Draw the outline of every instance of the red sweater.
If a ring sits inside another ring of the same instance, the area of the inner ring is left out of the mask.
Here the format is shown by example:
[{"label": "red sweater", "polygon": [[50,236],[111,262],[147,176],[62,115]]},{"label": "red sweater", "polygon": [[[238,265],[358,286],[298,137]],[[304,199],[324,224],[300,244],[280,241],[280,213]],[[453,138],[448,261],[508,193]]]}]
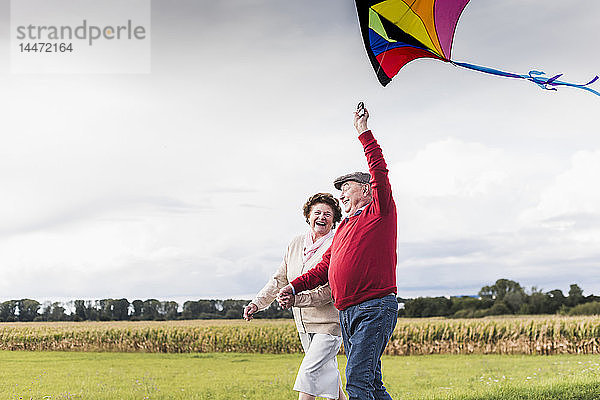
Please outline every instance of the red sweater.
[{"label": "red sweater", "polygon": [[380,147],[369,130],[359,136],[365,152],[371,176],[373,199],[360,214],[348,217],[343,220],[335,233],[331,247],[323,256],[322,261],[313,268],[291,282],[296,293],[314,288],[329,281],[336,308],[342,310],[370,299],[379,298],[391,293],[397,293],[396,280],[396,268],[397,216],[395,204],[392,196],[387,167]]}]

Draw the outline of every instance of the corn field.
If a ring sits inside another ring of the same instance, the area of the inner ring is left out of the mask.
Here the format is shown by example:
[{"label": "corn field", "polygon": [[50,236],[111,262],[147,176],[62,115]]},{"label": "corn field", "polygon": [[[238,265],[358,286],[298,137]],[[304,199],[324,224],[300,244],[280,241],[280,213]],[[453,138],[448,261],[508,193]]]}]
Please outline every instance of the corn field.
[{"label": "corn field", "polygon": [[[272,321],[261,320],[248,323],[244,321],[196,321],[129,322],[0,323],[0,350],[131,352],[173,353],[210,352],[273,353],[298,353],[302,351],[293,320]],[[600,317],[548,317],[494,318],[459,320],[441,319],[399,319],[395,330],[386,350],[388,355],[458,354],[600,354]]]},{"label": "corn field", "polygon": [[290,320],[262,323],[245,323],[245,321],[193,321],[138,322],[26,323],[0,324],[0,350],[21,350],[92,351],[174,353],[236,352],[247,353],[296,353],[302,350],[295,327]]},{"label": "corn field", "polygon": [[564,354],[600,354],[600,317],[537,317],[495,318],[452,320],[445,319],[427,320],[399,320],[395,330],[386,350],[386,354],[397,355],[452,354],[536,354],[541,355]]}]

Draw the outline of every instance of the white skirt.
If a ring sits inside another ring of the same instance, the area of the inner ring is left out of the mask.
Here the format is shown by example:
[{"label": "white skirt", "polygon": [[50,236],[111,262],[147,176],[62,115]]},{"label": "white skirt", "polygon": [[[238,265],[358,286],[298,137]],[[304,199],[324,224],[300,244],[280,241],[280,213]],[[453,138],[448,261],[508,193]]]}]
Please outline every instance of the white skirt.
[{"label": "white skirt", "polygon": [[305,352],[305,356],[300,366],[294,386],[294,390],[315,396],[333,399],[338,399],[341,380],[336,356],[342,343],[342,337],[328,334],[312,333],[299,333],[302,345]]}]

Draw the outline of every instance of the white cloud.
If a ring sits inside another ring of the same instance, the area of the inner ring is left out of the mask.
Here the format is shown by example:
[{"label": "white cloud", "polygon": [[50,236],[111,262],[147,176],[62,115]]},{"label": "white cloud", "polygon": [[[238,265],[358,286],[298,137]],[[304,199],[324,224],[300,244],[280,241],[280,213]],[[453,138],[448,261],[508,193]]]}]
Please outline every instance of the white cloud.
[{"label": "white cloud", "polygon": [[600,186],[597,182],[600,171],[600,150],[594,151],[579,151],[572,156],[570,168],[556,177],[553,183],[541,192],[539,204],[535,207],[524,211],[522,218],[526,221],[539,220],[546,220],[563,216],[573,216],[585,214],[594,215],[600,215]]},{"label": "white cloud", "polygon": [[420,197],[456,196],[461,197],[475,197],[479,195],[487,195],[495,186],[502,185],[507,179],[506,163],[505,156],[501,150],[488,148],[480,143],[465,143],[453,138],[449,138],[444,140],[428,144],[423,150],[419,151],[411,161],[399,164],[394,167],[396,178],[399,183],[400,193],[406,193]]},{"label": "white cloud", "polygon": [[477,235],[506,230],[516,229],[519,210],[533,201],[536,187],[547,178],[543,167],[553,164],[547,157],[538,156],[535,165],[531,165],[531,157],[524,158],[500,148],[492,148],[481,143],[465,142],[455,138],[449,138],[427,144],[410,159],[390,166],[399,207],[401,235],[405,240],[445,239],[460,238],[466,235]]},{"label": "white cloud", "polygon": [[[407,293],[465,294],[466,288],[475,288],[483,282],[492,282],[499,278],[507,278],[548,289],[565,287],[566,283],[580,283],[595,292],[600,288],[600,280],[590,278],[600,259],[600,193],[594,183],[600,167],[600,151],[581,151],[573,154],[569,169],[548,174],[558,166],[551,158],[538,156],[534,164],[528,155],[509,154],[504,150],[450,138],[428,144],[411,159],[392,166],[399,217],[400,234],[399,261],[400,288]],[[426,289],[420,284],[435,275],[435,283]]]}]

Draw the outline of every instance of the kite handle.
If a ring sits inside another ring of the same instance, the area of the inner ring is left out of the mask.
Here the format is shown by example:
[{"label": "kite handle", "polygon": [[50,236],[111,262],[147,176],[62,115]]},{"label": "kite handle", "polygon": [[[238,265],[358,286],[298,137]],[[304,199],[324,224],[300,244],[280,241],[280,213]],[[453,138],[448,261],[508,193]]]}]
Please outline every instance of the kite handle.
[{"label": "kite handle", "polygon": [[362,102],[362,101],[358,103],[357,108],[357,115],[360,117],[364,116],[365,111],[364,102]]}]

